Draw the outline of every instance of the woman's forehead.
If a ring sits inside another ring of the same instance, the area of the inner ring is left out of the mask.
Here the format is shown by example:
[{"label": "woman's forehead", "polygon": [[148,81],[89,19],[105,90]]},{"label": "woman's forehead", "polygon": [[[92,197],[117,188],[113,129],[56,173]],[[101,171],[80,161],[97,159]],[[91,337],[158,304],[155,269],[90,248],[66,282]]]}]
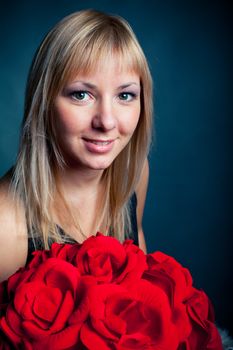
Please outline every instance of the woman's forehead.
[{"label": "woman's forehead", "polygon": [[100,74],[105,74],[110,71],[116,76],[121,75],[134,75],[140,77],[140,73],[139,64],[134,61],[131,57],[117,53],[114,54],[110,53],[111,54],[101,55],[98,57],[94,57],[96,59],[90,58],[85,61],[76,63],[75,61],[70,67],[66,81],[67,80],[68,82],[75,79],[79,76],[88,77],[94,76]]}]

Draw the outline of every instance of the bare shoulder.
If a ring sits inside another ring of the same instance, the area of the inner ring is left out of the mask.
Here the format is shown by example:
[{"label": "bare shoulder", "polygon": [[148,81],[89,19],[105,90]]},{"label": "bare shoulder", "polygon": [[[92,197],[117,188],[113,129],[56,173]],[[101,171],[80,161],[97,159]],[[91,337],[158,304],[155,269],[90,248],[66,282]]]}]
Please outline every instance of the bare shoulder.
[{"label": "bare shoulder", "polygon": [[6,176],[0,180],[0,281],[4,280],[10,275],[14,273],[18,268],[24,266],[26,261],[27,253],[27,233],[24,213],[23,208],[15,203],[14,197],[10,190],[10,180],[8,176]]},{"label": "bare shoulder", "polygon": [[136,190],[137,202],[137,218],[138,232],[139,246],[146,254],[147,248],[146,250],[146,245],[142,224],[143,214],[144,210],[147,192],[149,177],[149,168],[148,159],[146,159],[144,163],[144,164]]}]

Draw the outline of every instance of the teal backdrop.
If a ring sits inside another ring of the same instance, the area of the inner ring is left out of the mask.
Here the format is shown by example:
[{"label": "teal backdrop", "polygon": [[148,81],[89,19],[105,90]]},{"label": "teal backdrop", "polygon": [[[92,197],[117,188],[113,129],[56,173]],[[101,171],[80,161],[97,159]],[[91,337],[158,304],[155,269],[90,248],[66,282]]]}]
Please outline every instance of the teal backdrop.
[{"label": "teal backdrop", "polygon": [[232,78],[232,29],[231,25],[232,9],[227,1],[147,1],[108,1],[104,0],[94,1],[63,0],[49,1],[5,1],[1,2],[0,29],[0,176],[14,163],[18,144],[18,138],[23,109],[24,93],[27,74],[34,53],[43,37],[56,22],[69,13],[85,8],[92,8],[121,15],[130,22],[148,58],[154,81],[155,115],[155,134],[150,156],[150,180],[144,218],[144,229],[149,252],[160,250],[173,256],[192,271],[195,287],[204,289],[211,299],[215,307],[217,323],[233,332],[232,242],[233,224],[233,167],[232,163],[233,137],[232,98],[231,94]]}]

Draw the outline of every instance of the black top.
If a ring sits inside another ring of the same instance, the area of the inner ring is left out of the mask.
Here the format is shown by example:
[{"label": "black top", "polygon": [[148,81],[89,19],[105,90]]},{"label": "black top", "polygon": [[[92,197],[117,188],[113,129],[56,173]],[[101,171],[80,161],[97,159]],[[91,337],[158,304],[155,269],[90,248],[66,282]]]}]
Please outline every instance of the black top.
[{"label": "black top", "polygon": [[[128,237],[125,238],[128,238],[133,239],[135,245],[139,245],[138,238],[137,215],[136,217],[137,199],[135,192],[130,199],[130,208],[131,228],[131,232],[130,232]],[[34,243],[32,237],[28,237],[28,251],[27,262],[31,261],[32,255],[32,254],[36,249],[39,250],[43,249],[42,244],[42,243],[39,237],[34,239]],[[58,226],[59,232],[62,237],[65,238],[67,243],[77,243],[74,239],[67,234],[66,234],[62,228]],[[50,246],[55,242],[51,239],[49,239],[49,246]]]}]

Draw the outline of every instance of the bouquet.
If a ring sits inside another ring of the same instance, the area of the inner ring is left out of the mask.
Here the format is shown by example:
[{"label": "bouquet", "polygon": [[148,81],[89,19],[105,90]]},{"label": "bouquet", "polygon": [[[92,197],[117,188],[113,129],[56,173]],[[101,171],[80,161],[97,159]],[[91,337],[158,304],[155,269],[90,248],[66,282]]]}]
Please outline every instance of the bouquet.
[{"label": "bouquet", "polygon": [[20,269],[6,281],[0,283],[0,349],[53,350],[136,350],[218,350],[222,349],[221,340],[214,322],[213,308],[205,292],[193,287],[191,273],[173,258],[159,251],[145,255],[130,239],[121,244],[117,239],[99,233],[80,244],[53,244],[50,250],[36,251],[30,263],[25,267]]}]

